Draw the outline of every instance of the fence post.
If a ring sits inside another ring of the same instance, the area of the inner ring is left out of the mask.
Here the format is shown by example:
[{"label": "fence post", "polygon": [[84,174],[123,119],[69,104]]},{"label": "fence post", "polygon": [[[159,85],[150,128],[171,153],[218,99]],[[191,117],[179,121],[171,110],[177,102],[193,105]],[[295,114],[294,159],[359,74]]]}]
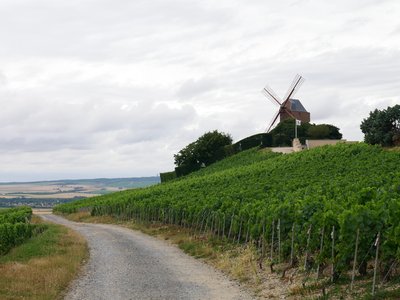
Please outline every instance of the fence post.
[{"label": "fence post", "polygon": [[[321,255],[323,250],[324,234],[324,227],[322,227],[321,234],[320,246],[320,250],[319,254]],[[321,264],[322,263],[318,262],[317,271],[317,279],[319,279],[320,275],[320,268]]]},{"label": "fence post", "polygon": [[222,230],[222,238],[226,237],[225,236],[225,228],[226,222],[225,217],[225,213],[223,213],[223,217]]},{"label": "fence post", "polygon": [[335,244],[335,225],[334,227],[333,225],[331,234],[332,242],[332,246],[331,253],[332,261],[331,278],[331,282],[335,281],[334,280],[334,260],[335,254],[334,256],[335,252],[334,250]]},{"label": "fence post", "polygon": [[291,248],[290,261],[290,266],[293,267],[294,250],[294,235],[295,223],[293,223],[292,226],[291,244]]},{"label": "fence post", "polygon": [[216,236],[219,237],[220,235],[220,229],[221,221],[220,223],[219,213],[217,213],[216,216],[216,225],[217,223],[216,228]]},{"label": "fence post", "polygon": [[305,253],[304,270],[308,269],[307,268],[308,254],[309,247],[311,236],[312,224],[310,224],[310,226],[307,232],[308,236],[307,236],[306,253]]},{"label": "fence post", "polygon": [[272,224],[272,228],[271,241],[271,245],[270,258],[271,262],[273,261],[274,245],[274,238],[275,226],[275,222],[273,219]]},{"label": "fence post", "polygon": [[282,262],[281,261],[281,221],[279,217],[278,222],[278,227],[277,225],[278,234],[278,263]]},{"label": "fence post", "polygon": [[376,294],[375,293],[376,276],[377,270],[379,250],[380,238],[380,232],[378,232],[377,237],[375,243],[376,248],[376,252],[374,266],[373,284],[372,287],[372,295]]},{"label": "fence post", "polygon": [[228,235],[228,241],[230,238],[232,229],[233,223],[234,214],[232,214],[231,219],[229,230]]},{"label": "fence post", "polygon": [[355,275],[356,266],[357,262],[358,242],[359,244],[359,228],[357,228],[356,239],[356,241],[355,250],[353,263],[352,276],[350,289],[352,292],[353,288]]},{"label": "fence post", "polygon": [[250,219],[248,219],[247,225],[246,240],[245,242],[247,245],[249,237],[250,223]]},{"label": "fence post", "polygon": [[242,226],[243,221],[241,217],[240,219],[240,224],[238,236],[237,241],[238,245],[239,244],[241,236]]},{"label": "fence post", "polygon": [[266,225],[265,220],[263,220],[262,227],[262,235],[261,244],[262,242],[261,248],[261,252],[260,265],[260,269],[262,269],[262,263],[264,259],[265,255],[265,229]]}]

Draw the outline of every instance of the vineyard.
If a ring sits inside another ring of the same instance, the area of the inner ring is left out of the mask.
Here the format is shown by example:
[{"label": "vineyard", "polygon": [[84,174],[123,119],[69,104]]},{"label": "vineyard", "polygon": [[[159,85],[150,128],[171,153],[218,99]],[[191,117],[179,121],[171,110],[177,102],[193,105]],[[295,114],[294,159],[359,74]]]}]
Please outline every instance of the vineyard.
[{"label": "vineyard", "polygon": [[22,243],[29,238],[45,229],[45,225],[34,224],[30,224],[32,213],[32,209],[28,207],[19,207],[21,208],[4,209],[0,210],[0,255],[4,255],[12,248]]},{"label": "vineyard", "polygon": [[92,215],[111,215],[121,219],[134,219],[138,221],[178,225],[200,233],[207,233],[234,243],[252,243],[259,249],[260,257],[272,263],[286,263],[308,272],[315,272],[317,277],[324,276],[334,281],[342,277],[371,276],[378,283],[388,280],[399,273],[400,248],[400,153],[360,143],[321,147],[288,155],[284,155],[253,149],[242,152],[187,176],[148,188],[124,191],[58,206],[55,210],[64,213],[72,213],[81,210],[90,210]]}]

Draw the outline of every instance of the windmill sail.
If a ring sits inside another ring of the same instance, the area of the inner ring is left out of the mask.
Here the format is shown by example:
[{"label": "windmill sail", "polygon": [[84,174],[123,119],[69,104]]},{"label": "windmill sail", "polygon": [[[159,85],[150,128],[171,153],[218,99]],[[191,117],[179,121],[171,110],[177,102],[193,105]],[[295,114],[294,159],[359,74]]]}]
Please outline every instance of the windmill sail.
[{"label": "windmill sail", "polygon": [[267,128],[266,132],[269,132],[273,127],[277,121],[279,116],[280,122],[288,118],[292,118],[301,122],[306,123],[310,121],[310,113],[306,111],[304,107],[298,99],[294,99],[292,98],[298,90],[304,81],[303,77],[299,75],[296,75],[287,92],[285,96],[282,101],[276,94],[269,86],[265,86],[262,92],[265,96],[271,100],[274,104],[279,105],[279,109],[272,119],[269,126]]}]

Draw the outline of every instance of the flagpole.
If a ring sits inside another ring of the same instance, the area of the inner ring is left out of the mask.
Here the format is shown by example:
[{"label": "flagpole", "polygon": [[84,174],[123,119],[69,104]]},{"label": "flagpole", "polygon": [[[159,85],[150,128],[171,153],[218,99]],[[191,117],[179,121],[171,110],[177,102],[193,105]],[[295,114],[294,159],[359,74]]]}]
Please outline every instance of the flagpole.
[{"label": "flagpole", "polygon": [[295,119],[295,138],[297,139],[298,134],[297,133],[298,129],[297,131],[297,126],[300,125],[301,125],[301,120],[299,120]]}]

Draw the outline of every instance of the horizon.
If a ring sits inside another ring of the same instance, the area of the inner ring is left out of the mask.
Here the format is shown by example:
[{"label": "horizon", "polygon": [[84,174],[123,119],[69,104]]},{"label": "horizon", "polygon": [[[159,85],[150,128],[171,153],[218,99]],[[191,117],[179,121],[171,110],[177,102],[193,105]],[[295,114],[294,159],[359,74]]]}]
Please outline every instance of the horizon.
[{"label": "horizon", "polygon": [[43,183],[53,182],[74,181],[79,181],[104,180],[131,179],[139,179],[156,178],[160,178],[160,175],[156,175],[154,176],[145,176],[125,177],[107,177],[109,178],[104,177],[84,178],[66,178],[56,179],[46,180],[22,181],[0,181],[0,184],[14,184],[35,183]]}]

